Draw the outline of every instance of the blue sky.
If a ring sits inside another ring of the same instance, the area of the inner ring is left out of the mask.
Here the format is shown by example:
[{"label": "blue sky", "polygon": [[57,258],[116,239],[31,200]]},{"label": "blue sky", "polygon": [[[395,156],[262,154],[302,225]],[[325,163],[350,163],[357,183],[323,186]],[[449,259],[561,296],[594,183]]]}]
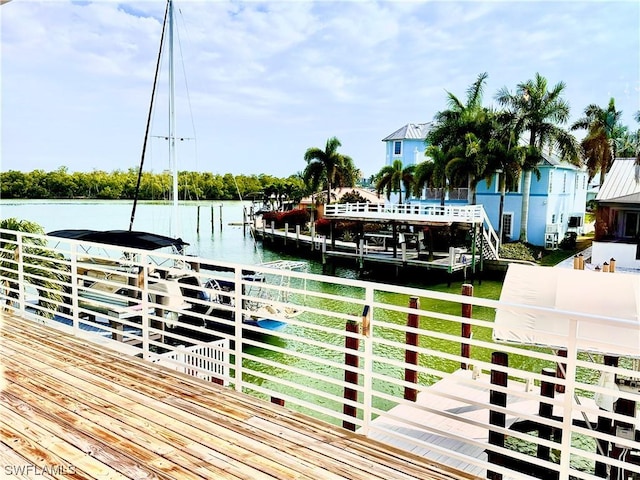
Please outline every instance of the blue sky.
[{"label": "blue sky", "polygon": [[[489,72],[484,98],[489,106],[499,87],[513,89],[539,72],[551,84],[563,81],[574,121],[591,102],[605,107],[613,96],[627,126],[639,128],[631,115],[640,109],[640,2],[634,1],[463,1],[344,1],[176,1],[180,54],[176,58],[177,134],[186,138],[178,150],[180,169],[219,173],[289,175],[305,169],[304,153],[308,147],[322,147],[332,135],[341,139],[342,149],[368,177],[384,166],[384,145],[380,140],[405,124],[431,121],[435,113],[446,108],[446,90],[464,99],[467,87],[483,72]],[[139,165],[164,8],[164,0],[128,2],[97,1],[90,2],[14,0],[0,7],[1,35],[1,170],[52,170],[64,166],[73,171],[128,169]],[[156,172],[169,168],[166,141],[167,104],[158,100],[145,167]],[[160,97],[166,96],[166,80],[161,78]]]}]

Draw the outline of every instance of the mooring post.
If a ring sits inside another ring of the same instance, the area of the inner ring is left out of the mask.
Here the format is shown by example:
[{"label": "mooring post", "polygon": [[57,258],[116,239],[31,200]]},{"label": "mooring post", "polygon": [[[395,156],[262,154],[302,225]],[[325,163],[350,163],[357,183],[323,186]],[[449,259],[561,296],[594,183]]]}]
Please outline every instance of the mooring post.
[{"label": "mooring post", "polygon": [[[490,380],[491,384],[503,387],[507,387],[508,375],[506,372],[492,369],[490,375]],[[507,393],[503,392],[490,390],[490,404],[506,408]],[[489,420],[489,424],[504,428],[506,425],[506,414],[499,412],[490,409]],[[505,434],[491,430],[490,429],[488,437],[489,444],[504,448],[505,443]],[[508,367],[508,355],[503,352],[492,352],[491,361],[493,365]],[[496,465],[504,466],[504,458],[502,454],[489,450],[488,453],[488,462]],[[487,470],[487,478],[491,480],[502,480],[503,474]]]},{"label": "mooring post", "polygon": [[[416,385],[418,381],[418,371],[414,368],[410,368],[410,365],[418,365],[418,351],[409,347],[417,347],[419,339],[417,333],[406,331],[406,339],[405,362],[407,366],[405,369],[405,381]],[[417,389],[412,387],[405,386],[404,393],[404,399],[415,402],[417,399]],[[419,328],[419,316],[414,313],[409,313],[407,317],[407,326],[411,328]],[[419,301],[418,297],[410,297],[409,304],[409,308],[414,309],[419,309]]]},{"label": "mooring post", "polygon": [[212,204],[211,207],[211,232],[214,233],[214,208]]},{"label": "mooring post", "polygon": [[285,222],[284,233],[284,243],[285,247],[287,243],[287,239],[289,228],[288,222]]},{"label": "mooring post", "polygon": [[[461,307],[462,318],[472,318],[472,311],[473,307],[472,304],[463,303]],[[471,338],[471,330],[472,328],[470,323],[463,322],[461,325],[461,338]],[[470,343],[462,341],[461,344],[461,356],[468,359],[470,358]],[[462,296],[473,296],[473,285],[469,284],[462,284]],[[468,368],[468,364],[464,362],[461,362],[461,369],[465,370]]]},{"label": "mooring post", "polygon": [[[556,377],[561,379],[565,379],[566,363],[558,362],[556,368]],[[565,385],[556,384],[555,389],[557,393],[565,393]],[[567,358],[567,349],[561,349],[557,352],[557,356]]]},{"label": "mooring post", "polygon": [[299,248],[300,232],[300,224],[296,224],[296,248]]},{"label": "mooring post", "polygon": [[220,207],[220,213],[219,217],[220,231],[222,231],[223,227],[223,218],[222,213],[223,205],[221,202]]},{"label": "mooring post", "polygon": [[[612,421],[610,417],[598,416],[597,420],[596,431],[607,434],[612,434]],[[608,472],[608,467],[606,463],[597,461],[596,460],[594,473],[596,477],[607,478]],[[608,456],[610,447],[610,443],[606,440],[596,439],[597,445],[597,452],[604,456]],[[619,357],[605,355],[603,359],[605,365],[609,366],[618,367],[619,361]]]},{"label": "mooring post", "polygon": [[[349,320],[346,324],[345,349],[359,352],[359,326],[357,322]],[[345,352],[345,363],[347,367],[352,367],[356,369],[359,367],[359,354]],[[345,367],[344,375],[345,383],[350,384],[358,385],[358,373]],[[357,402],[358,394],[357,389],[346,386],[344,388],[344,399],[350,401]],[[357,408],[345,402],[343,408],[343,414],[356,418],[357,414]],[[343,428],[353,431],[356,431],[356,424],[343,419]]]},{"label": "mooring post", "polygon": [[198,205],[197,208],[197,235],[201,234],[200,233],[200,205]]},{"label": "mooring post", "polygon": [[[550,398],[553,399],[555,394],[555,383],[542,380],[540,393],[542,397]],[[539,417],[549,419],[553,417],[553,406],[552,404],[541,401],[539,407]],[[550,449],[549,447],[538,444],[537,449],[537,457],[546,461],[550,460]],[[552,428],[549,426],[544,424],[540,424],[539,431],[539,438],[550,440],[552,436]],[[556,371],[552,368],[543,368],[541,372],[543,376],[556,377]]]}]

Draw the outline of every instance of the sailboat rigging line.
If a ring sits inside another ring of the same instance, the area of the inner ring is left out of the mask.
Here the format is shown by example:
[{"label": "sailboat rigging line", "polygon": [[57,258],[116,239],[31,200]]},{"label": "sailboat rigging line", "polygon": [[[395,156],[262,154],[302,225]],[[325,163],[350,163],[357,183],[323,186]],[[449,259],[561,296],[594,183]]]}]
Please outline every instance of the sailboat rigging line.
[{"label": "sailboat rigging line", "polygon": [[145,157],[153,111],[153,108],[159,76],[162,53],[162,48],[164,41],[165,33],[169,11],[170,0],[168,0],[164,16],[160,42],[160,46],[157,59],[156,68],[149,107],[141,158],[134,197],[129,227],[129,231],[132,231],[133,227],[141,182]]}]

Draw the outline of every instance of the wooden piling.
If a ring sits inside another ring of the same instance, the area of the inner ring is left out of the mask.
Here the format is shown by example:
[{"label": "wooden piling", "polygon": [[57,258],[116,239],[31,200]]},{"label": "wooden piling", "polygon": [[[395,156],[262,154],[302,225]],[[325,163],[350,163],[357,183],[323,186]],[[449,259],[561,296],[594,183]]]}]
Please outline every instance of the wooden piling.
[{"label": "wooden piling", "polygon": [[609,262],[609,272],[611,273],[615,273],[615,268],[616,260],[613,258],[611,258]]},{"label": "wooden piling", "polygon": [[[565,379],[566,363],[558,362],[556,368],[556,377],[561,379]],[[557,393],[565,393],[565,385],[556,384],[555,389]],[[561,349],[557,352],[557,356],[567,358],[567,349]]]},{"label": "wooden piling", "polygon": [[223,218],[222,214],[223,204],[220,204],[219,208],[220,208],[219,220],[220,230],[221,232],[223,228]]},{"label": "wooden piling", "polygon": [[[347,335],[345,337],[345,349],[359,352],[359,326],[357,322],[353,321],[347,321],[346,326]],[[359,366],[359,354],[345,353],[345,365],[357,369]],[[345,369],[344,374],[345,383],[350,384],[358,385],[358,373],[349,369]],[[358,394],[357,389],[346,386],[344,388],[344,399],[350,401],[357,402]],[[344,414],[355,418],[357,415],[357,408],[344,402],[343,409]],[[356,431],[356,424],[343,419],[343,428],[353,431]]]},{"label": "wooden piling", "polygon": [[[506,372],[496,370],[492,369],[490,375],[490,381],[492,385],[497,385],[503,387],[507,387],[508,376]],[[506,408],[507,393],[498,391],[490,390],[490,404]],[[505,413],[490,410],[489,417],[489,424],[501,427],[506,427],[506,417]],[[488,437],[489,444],[501,447],[505,447],[505,434],[491,430],[490,429]],[[503,352],[493,352],[491,358],[492,364],[499,366],[508,366],[508,355]],[[504,466],[505,460],[502,454],[488,450],[488,462],[497,465]],[[502,480],[503,474],[489,470],[487,472],[487,478],[491,480]]]},{"label": "wooden piling", "polygon": [[200,205],[198,205],[197,208],[197,225],[196,232],[198,236],[200,233]]},{"label": "wooden piling", "polygon": [[[418,354],[415,349],[407,348],[405,351],[405,363],[408,365],[418,365]],[[408,366],[405,369],[405,381],[416,385],[418,381],[418,373],[416,369]],[[417,347],[419,340],[417,333],[406,331],[406,342],[407,347]],[[417,389],[411,387],[405,386],[404,393],[404,399],[415,402],[417,399]],[[419,328],[419,316],[413,313],[409,313],[407,319],[407,326],[411,328]],[[409,308],[415,309],[419,309],[419,299],[416,297],[410,297],[409,304]]]},{"label": "wooden piling", "polygon": [[[596,431],[601,433],[610,434],[612,433],[612,422],[611,418],[598,415],[596,427]],[[594,473],[596,477],[607,478],[608,472],[608,467],[606,463],[597,461],[596,460]],[[605,456],[609,454],[610,443],[606,440],[596,439],[597,445],[597,452]],[[604,365],[617,367],[619,362],[619,357],[604,355]]]},{"label": "wooden piling", "polygon": [[[555,384],[552,382],[542,381],[540,393],[542,397],[550,398],[553,399],[555,395]],[[549,419],[553,417],[553,406],[552,404],[541,401],[539,407],[539,415],[540,417]],[[538,444],[537,449],[537,457],[548,462],[550,459],[550,449],[549,447]],[[541,424],[539,428],[539,438],[549,440],[552,438],[552,427],[547,425]],[[544,368],[541,372],[543,376],[556,377],[556,371],[551,368]]]},{"label": "wooden piling", "polygon": [[211,207],[211,233],[214,233],[214,208],[212,204]]},{"label": "wooden piling", "polygon": [[[461,338],[471,338],[472,328],[470,323],[465,322],[461,324]],[[472,318],[472,304],[463,303],[461,307],[462,311],[461,313],[463,318]],[[461,356],[465,358],[470,358],[470,344],[463,341],[461,343]],[[469,284],[462,284],[462,296],[473,296],[473,285]],[[464,362],[461,362],[461,369],[465,370],[468,368],[468,364]]]}]

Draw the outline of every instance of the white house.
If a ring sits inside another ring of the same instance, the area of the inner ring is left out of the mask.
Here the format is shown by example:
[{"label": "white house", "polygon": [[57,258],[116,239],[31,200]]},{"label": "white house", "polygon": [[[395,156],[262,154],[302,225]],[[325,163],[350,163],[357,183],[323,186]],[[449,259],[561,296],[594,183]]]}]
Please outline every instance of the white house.
[{"label": "white house", "polygon": [[614,259],[617,267],[629,269],[640,269],[640,183],[639,179],[640,169],[636,164],[636,158],[617,158],[613,163],[596,197],[597,205],[595,235],[592,247],[592,264],[601,265]]}]

